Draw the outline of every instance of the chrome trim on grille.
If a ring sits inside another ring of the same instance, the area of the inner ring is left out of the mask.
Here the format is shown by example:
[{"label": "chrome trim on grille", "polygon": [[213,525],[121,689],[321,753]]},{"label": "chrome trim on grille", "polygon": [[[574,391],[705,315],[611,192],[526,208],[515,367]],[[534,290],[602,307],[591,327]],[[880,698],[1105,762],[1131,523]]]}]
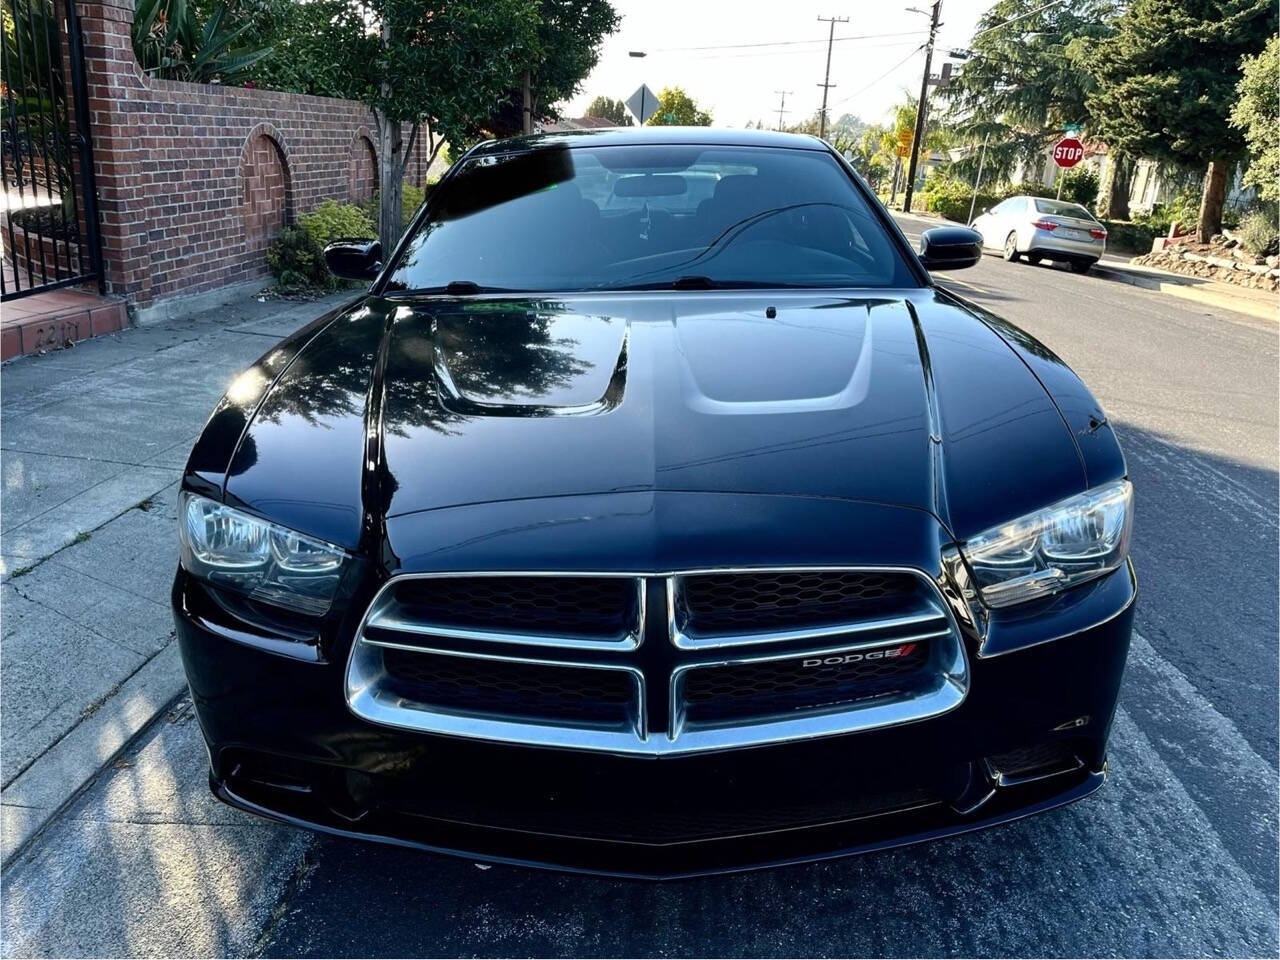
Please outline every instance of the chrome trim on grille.
[{"label": "chrome trim on grille", "polygon": [[[346,677],[346,697],[349,707],[356,716],[383,725],[432,733],[504,742],[534,743],[544,746],[626,752],[628,746],[647,743],[644,675],[638,669],[626,665],[518,657],[466,652],[367,639],[361,634],[352,649]],[[568,726],[454,711],[406,700],[391,693],[378,683],[383,674],[380,653],[369,653],[369,647],[395,649],[434,655],[541,666],[605,670],[626,673],[631,679],[635,698],[631,711],[630,723],[625,727],[587,726]]]},{"label": "chrome trim on grille", "polygon": [[[715,751],[858,732],[936,717],[961,705],[969,689],[969,666],[960,630],[934,579],[920,569],[901,567],[782,566],[702,569],[651,573],[604,573],[561,571],[460,571],[407,574],[391,578],[378,592],[362,619],[353,642],[346,672],[346,700],[355,716],[382,725],[421,732],[502,742],[649,756]],[[386,617],[380,602],[400,581],[444,577],[626,577],[638,581],[640,613],[633,640],[614,642],[450,628],[447,633],[429,625],[407,624]],[[548,722],[446,710],[405,700],[380,686],[381,648],[541,666],[624,671],[632,678],[635,698],[631,724],[619,728]],[[778,572],[905,573],[916,576],[929,593],[922,613],[849,624],[688,639],[676,627],[676,579],[699,574],[770,573]],[[889,696],[860,705],[801,709],[788,714],[717,724],[687,722],[680,695],[684,680],[695,669],[854,652],[927,640],[936,645],[934,683],[908,696]],[[720,656],[677,664],[665,678],[670,696],[667,734],[650,734],[647,729],[646,676],[641,669],[612,657],[638,649],[643,634],[645,585],[648,579],[666,580],[668,638],[673,646],[692,658],[716,650]],[[367,637],[368,626],[413,638],[418,636],[559,648],[559,659],[458,650],[431,644]],[[851,641],[764,653],[758,646],[827,639],[848,635]],[[610,662],[579,657],[609,652]],[[740,652],[720,649],[744,646],[756,648]]]},{"label": "chrome trim on grille", "polygon": [[899,616],[802,628],[771,630],[737,634],[692,635],[682,630],[678,623],[678,595],[682,580],[702,575],[786,573],[904,573],[913,575],[936,594],[937,588],[933,581],[920,571],[906,568],[861,566],[856,568],[821,566],[798,566],[794,567],[750,567],[691,570],[666,576],[667,618],[669,636],[675,647],[686,650],[711,650],[726,647],[788,642],[796,640],[828,638],[867,632],[917,626],[936,621],[948,625],[949,620],[941,600],[925,600],[920,612]]},{"label": "chrome trim on grille", "polygon": [[950,626],[938,630],[894,637],[890,639],[768,654],[757,654],[679,665],[672,672],[670,683],[669,739],[682,741],[686,750],[712,750],[856,732],[937,716],[959,705],[967,691],[967,666],[961,646],[957,641],[935,677],[936,683],[927,691],[852,708],[845,704],[826,711],[818,709],[797,712],[795,716],[784,719],[728,724],[689,724],[686,719],[681,689],[689,674],[698,670],[844,654],[942,638],[951,634]]},{"label": "chrome trim on grille", "polygon": [[[406,574],[391,579],[378,593],[360,627],[361,635],[367,627],[417,635],[485,642],[600,651],[633,651],[640,645],[646,613],[646,592],[644,579],[637,574],[585,574],[478,572],[442,572],[435,573]],[[628,631],[615,639],[607,639],[462,628],[407,620],[395,613],[394,585],[415,580],[499,577],[564,577],[568,576],[634,580],[637,593],[635,622]]]},{"label": "chrome trim on grille", "polygon": [[1077,772],[1085,766],[1083,759],[1076,755],[1072,755],[1059,764],[1048,764],[1038,768],[1032,768],[1029,772],[1011,774],[1003,773],[989,757],[984,762],[988,775],[997,787],[1005,788],[1037,782],[1054,777]]}]

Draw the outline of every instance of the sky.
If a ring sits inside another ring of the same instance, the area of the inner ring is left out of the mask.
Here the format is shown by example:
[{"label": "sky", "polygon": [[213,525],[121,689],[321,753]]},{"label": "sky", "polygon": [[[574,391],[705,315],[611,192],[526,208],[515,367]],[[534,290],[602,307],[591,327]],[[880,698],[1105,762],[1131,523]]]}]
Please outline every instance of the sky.
[{"label": "sky", "polygon": [[[681,86],[704,109],[711,109],[715,126],[740,127],[759,120],[776,127],[780,98],[776,91],[787,90],[785,122],[796,123],[820,108],[829,28],[818,16],[849,17],[848,23],[836,23],[831,65],[830,116],[852,113],[869,122],[882,122],[894,101],[919,95],[929,17],[906,9],[913,5],[927,11],[930,0],[823,1],[797,0],[613,0],[622,20],[619,30],[604,41],[600,61],[566,109],[565,116],[580,116],[597,94],[625,100],[644,82],[656,93],[666,86]],[[965,46],[978,18],[995,0],[943,0],[933,73],[948,48]],[[643,60],[629,57],[632,50],[647,52]]]}]

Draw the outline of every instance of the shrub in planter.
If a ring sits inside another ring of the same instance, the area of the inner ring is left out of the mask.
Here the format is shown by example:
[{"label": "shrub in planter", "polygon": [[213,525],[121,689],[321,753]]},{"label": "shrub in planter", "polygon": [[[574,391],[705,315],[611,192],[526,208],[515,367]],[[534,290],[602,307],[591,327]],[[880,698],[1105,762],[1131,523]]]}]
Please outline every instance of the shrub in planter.
[{"label": "shrub in planter", "polygon": [[280,232],[269,247],[266,257],[269,268],[281,286],[288,288],[301,288],[308,287],[331,288],[335,285],[335,280],[324,265],[322,245],[301,226],[287,226]]},{"label": "shrub in planter", "polygon": [[284,228],[272,243],[267,253],[267,265],[282,287],[294,289],[301,288],[335,289],[343,284],[328,272],[323,259],[323,247],[334,240],[345,238],[373,238],[377,233],[367,214],[358,205],[339,203],[330,199],[324,201],[308,213],[301,216],[297,225]]},{"label": "shrub in planter", "polygon": [[1275,255],[1277,245],[1277,222],[1275,217],[1260,209],[1243,217],[1239,225],[1238,233],[1246,249],[1252,254],[1262,256]]},{"label": "shrub in planter", "polygon": [[328,198],[308,213],[299,217],[299,224],[321,247],[337,239],[375,238],[378,234],[375,225],[361,207],[354,204],[340,203]]}]

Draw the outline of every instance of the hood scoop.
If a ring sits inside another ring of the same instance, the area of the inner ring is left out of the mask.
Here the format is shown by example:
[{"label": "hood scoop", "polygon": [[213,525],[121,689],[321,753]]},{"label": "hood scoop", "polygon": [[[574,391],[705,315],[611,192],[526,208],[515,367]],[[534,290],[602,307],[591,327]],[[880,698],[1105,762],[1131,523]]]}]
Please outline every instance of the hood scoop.
[{"label": "hood scoop", "polygon": [[621,404],[626,385],[629,323],[618,317],[564,312],[560,305],[549,305],[543,310],[488,301],[437,314],[432,321],[432,363],[441,405],[449,412],[464,416],[510,417],[577,416],[607,412]]},{"label": "hood scoop", "polygon": [[871,377],[873,348],[873,325],[869,322],[870,310],[886,301],[861,300],[764,312],[747,311],[683,312],[676,321],[683,394],[688,408],[704,414],[741,415],[804,413],[850,409],[866,399]]}]

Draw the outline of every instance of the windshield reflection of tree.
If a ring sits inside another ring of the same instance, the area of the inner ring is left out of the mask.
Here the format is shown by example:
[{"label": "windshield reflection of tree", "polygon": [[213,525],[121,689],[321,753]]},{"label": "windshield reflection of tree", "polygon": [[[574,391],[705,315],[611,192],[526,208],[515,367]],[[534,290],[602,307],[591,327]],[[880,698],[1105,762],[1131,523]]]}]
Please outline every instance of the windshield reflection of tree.
[{"label": "windshield reflection of tree", "polygon": [[[566,309],[561,302],[543,300],[444,306],[435,330],[455,384],[467,394],[509,397],[537,397],[569,384],[594,365],[574,355],[577,340],[552,335],[555,318]],[[356,321],[339,320],[306,350],[263,405],[258,418],[278,424],[284,416],[298,416],[312,426],[325,427],[337,419],[363,417],[386,314],[374,310]],[[417,307],[412,314],[395,319],[386,373],[384,428],[396,436],[407,436],[415,427],[445,432],[468,417],[442,407],[433,373],[432,317],[430,307]],[[387,303],[387,310],[404,310],[399,305]]]}]

